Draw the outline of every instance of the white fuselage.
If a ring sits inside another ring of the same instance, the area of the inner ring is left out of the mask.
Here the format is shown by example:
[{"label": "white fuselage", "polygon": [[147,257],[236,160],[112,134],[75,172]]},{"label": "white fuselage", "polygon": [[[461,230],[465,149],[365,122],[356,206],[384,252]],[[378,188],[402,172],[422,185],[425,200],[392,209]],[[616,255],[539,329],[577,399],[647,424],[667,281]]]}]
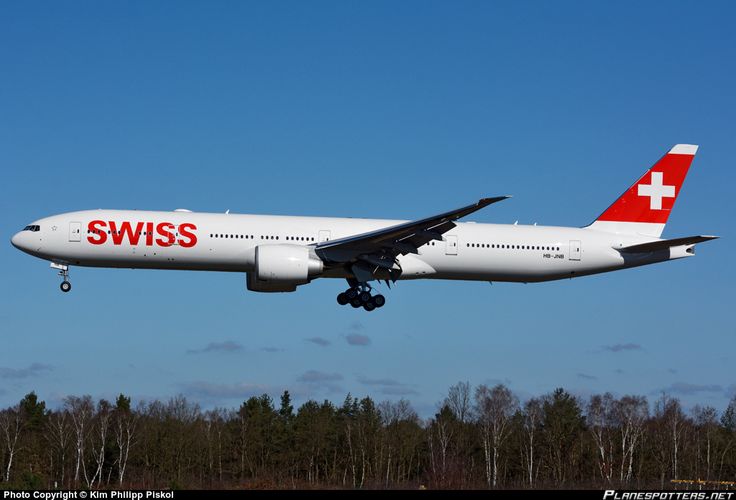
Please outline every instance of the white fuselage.
[{"label": "white fuselage", "polygon": [[[37,230],[20,232],[13,237],[13,244],[28,253],[60,265],[77,266],[252,272],[254,267],[256,246],[281,244],[311,246],[323,241],[337,239],[395,225],[405,221],[370,219],[200,213],[181,211],[88,210],[57,215],[36,221]],[[464,280],[535,282],[582,276],[690,256],[689,247],[678,247],[641,254],[621,254],[615,249],[657,239],[653,237],[618,234],[587,228],[489,224],[456,222],[457,226],[444,234],[444,240],[431,242],[419,248],[418,253],[399,256],[402,273],[400,279],[426,278]],[[327,267],[319,277],[345,278],[350,276],[346,267]]]}]

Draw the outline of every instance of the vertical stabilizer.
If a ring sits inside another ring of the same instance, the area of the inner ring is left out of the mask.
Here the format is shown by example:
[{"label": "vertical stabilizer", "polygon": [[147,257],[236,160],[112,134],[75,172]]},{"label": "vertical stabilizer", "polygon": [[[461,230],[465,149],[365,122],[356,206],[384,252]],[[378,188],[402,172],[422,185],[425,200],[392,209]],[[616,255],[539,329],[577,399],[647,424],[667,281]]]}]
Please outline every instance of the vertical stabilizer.
[{"label": "vertical stabilizer", "polygon": [[628,189],[588,227],[592,229],[615,233],[647,236],[660,238],[671,211],[679,194],[692,161],[698,149],[698,145],[677,144]]}]

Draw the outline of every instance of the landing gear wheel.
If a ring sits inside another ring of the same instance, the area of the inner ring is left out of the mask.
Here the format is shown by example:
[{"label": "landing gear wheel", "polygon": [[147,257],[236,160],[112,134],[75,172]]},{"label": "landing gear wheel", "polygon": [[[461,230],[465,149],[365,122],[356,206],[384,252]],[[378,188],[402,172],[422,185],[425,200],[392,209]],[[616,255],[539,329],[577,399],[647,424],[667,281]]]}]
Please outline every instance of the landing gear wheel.
[{"label": "landing gear wheel", "polygon": [[379,294],[374,296],[372,294],[373,289],[369,283],[360,281],[355,278],[347,278],[349,288],[337,296],[338,303],[342,305],[348,303],[354,308],[362,307],[367,311],[372,311],[383,306],[386,301],[385,297]]},{"label": "landing gear wheel", "polygon": [[60,288],[62,292],[66,293],[71,290],[71,284],[69,280],[69,266],[67,265],[53,262],[49,265],[52,269],[56,269],[59,271],[58,274],[62,279],[62,283],[60,284]]}]

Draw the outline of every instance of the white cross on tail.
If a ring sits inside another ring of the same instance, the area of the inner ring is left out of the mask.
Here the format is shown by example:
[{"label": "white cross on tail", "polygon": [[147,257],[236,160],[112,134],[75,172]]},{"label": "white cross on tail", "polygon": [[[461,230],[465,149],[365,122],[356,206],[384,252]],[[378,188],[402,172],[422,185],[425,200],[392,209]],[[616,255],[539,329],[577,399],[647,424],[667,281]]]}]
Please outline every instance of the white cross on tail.
[{"label": "white cross on tail", "polygon": [[650,209],[655,210],[662,210],[662,198],[667,197],[675,197],[675,186],[663,184],[663,172],[651,172],[651,185],[641,184],[638,187],[638,196],[646,196],[650,197]]}]

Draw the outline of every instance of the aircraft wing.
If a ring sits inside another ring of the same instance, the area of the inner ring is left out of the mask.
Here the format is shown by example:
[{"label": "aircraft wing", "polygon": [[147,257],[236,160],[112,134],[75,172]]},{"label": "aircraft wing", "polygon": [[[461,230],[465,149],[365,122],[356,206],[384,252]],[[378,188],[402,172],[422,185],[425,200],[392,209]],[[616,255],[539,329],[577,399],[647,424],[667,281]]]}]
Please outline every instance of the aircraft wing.
[{"label": "aircraft wing", "polygon": [[396,256],[412,253],[418,253],[418,248],[432,240],[443,240],[442,234],[455,227],[454,221],[492,204],[508,198],[510,196],[497,196],[499,197],[484,198],[473,204],[454,210],[419,220],[407,222],[381,229],[347,237],[323,242],[316,245],[315,252],[325,263],[333,265],[342,264],[352,264],[354,273],[360,273],[366,279],[369,273],[373,278],[379,270],[384,269],[394,279],[401,273],[396,260]]},{"label": "aircraft wing", "polygon": [[693,236],[677,238],[673,239],[661,240],[640,244],[630,246],[618,249],[620,252],[627,253],[644,253],[667,249],[671,247],[694,244],[719,238],[717,236],[699,235],[697,236]]}]

